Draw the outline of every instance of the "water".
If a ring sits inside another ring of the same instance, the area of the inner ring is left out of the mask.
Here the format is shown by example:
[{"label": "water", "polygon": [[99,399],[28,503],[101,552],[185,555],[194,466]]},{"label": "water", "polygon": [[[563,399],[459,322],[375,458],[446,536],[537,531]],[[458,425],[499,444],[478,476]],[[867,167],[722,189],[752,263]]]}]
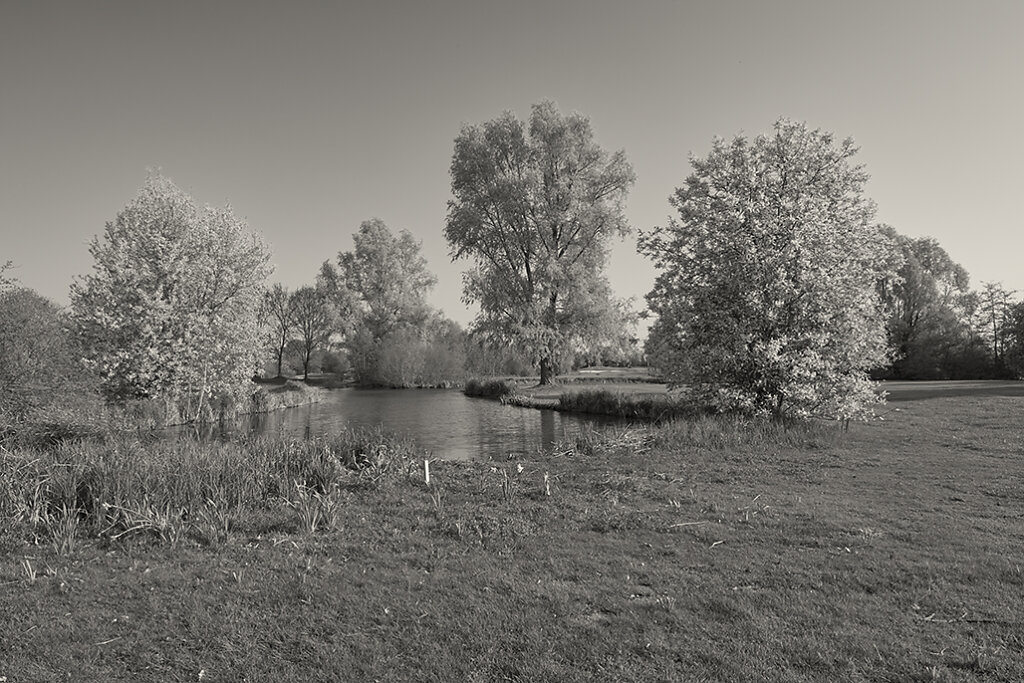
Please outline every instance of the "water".
[{"label": "water", "polygon": [[387,432],[412,440],[419,448],[430,452],[431,457],[452,460],[505,460],[510,454],[530,456],[551,448],[553,444],[570,439],[589,426],[608,424],[609,419],[503,405],[494,400],[466,397],[458,390],[404,390],[336,389],[329,392],[320,403],[253,416],[248,426],[252,433],[304,438],[341,432],[349,428],[382,428]]}]

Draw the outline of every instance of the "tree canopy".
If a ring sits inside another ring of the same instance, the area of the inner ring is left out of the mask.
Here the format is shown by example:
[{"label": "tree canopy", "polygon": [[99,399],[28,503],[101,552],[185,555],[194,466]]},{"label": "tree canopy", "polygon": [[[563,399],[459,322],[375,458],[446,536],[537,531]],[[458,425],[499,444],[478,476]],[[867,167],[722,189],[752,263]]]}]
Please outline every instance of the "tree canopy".
[{"label": "tree canopy", "polygon": [[261,356],[258,313],[265,281],[270,272],[268,249],[229,208],[200,208],[166,177],[153,173],[138,194],[90,245],[89,251],[95,260],[93,271],[74,282],[71,292],[73,320],[89,366],[97,371],[104,395],[113,401],[134,398],[164,398],[175,402],[185,419],[195,419],[214,398],[237,394],[246,388]]},{"label": "tree canopy", "polygon": [[843,418],[866,416],[879,399],[866,373],[886,362],[885,314],[876,286],[900,265],[890,238],[874,222],[875,206],[864,194],[865,170],[851,161],[857,150],[851,139],[836,143],[832,135],[785,119],[776,122],[773,133],[750,140],[739,135],[730,142],[716,138],[707,157],[690,159],[694,170],[669,200],[679,216],[641,236],[640,248],[661,271],[647,300],[658,319],[653,330],[659,362],[669,380],[685,387],[700,401],[713,407],[761,412],[782,418],[828,415]]},{"label": "tree canopy", "polygon": [[381,219],[374,218],[363,222],[353,236],[354,250],[338,253],[336,264],[323,262],[317,283],[326,293],[336,313],[338,331],[344,339],[358,381],[368,384],[380,383],[379,363],[384,342],[397,335],[403,337],[421,337],[434,313],[425,299],[436,281],[420,251],[420,243],[405,229],[394,235]]},{"label": "tree canopy", "polygon": [[12,287],[0,292],[0,423],[12,423],[24,419],[38,407],[61,401],[66,393],[89,392],[88,386],[78,362],[77,351],[67,332],[65,315],[57,305],[29,289]]},{"label": "tree canopy", "polygon": [[445,232],[453,259],[470,258],[475,264],[464,276],[464,299],[481,307],[473,327],[488,337],[528,349],[540,367],[541,383],[547,382],[559,357],[588,348],[622,332],[623,320],[614,301],[604,273],[609,238],[628,234],[630,229],[623,212],[625,198],[636,177],[622,150],[608,154],[595,141],[589,119],[577,113],[563,116],[550,101],[534,104],[528,125],[509,112],[484,124],[464,126],[456,140],[450,171],[453,198],[449,203]]},{"label": "tree canopy", "polygon": [[0,265],[0,292],[2,292],[13,287],[15,283],[14,279],[4,275],[5,271],[9,270],[13,265],[12,261],[8,260]]}]

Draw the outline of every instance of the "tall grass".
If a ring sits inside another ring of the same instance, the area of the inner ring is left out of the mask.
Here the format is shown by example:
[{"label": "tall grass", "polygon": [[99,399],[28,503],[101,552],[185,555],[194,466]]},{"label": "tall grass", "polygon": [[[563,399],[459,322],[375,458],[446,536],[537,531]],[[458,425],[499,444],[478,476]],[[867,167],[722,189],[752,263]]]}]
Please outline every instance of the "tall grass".
[{"label": "tall grass", "polygon": [[[175,402],[167,399],[137,399],[116,405],[106,404],[96,395],[87,394],[80,396],[68,396],[60,405],[54,404],[36,410],[16,420],[6,419],[0,413],[0,445],[10,448],[51,448],[62,444],[111,437],[119,433],[140,434],[187,422]],[[236,402],[222,400],[212,407],[216,410],[207,417],[213,421],[201,424],[214,424],[246,415],[273,411],[320,401],[325,394],[325,389],[290,380],[279,386],[257,386],[248,397]]]},{"label": "tall grass", "polygon": [[371,485],[388,475],[404,471],[415,458],[413,447],[376,431],[355,431],[301,442],[257,437],[243,442],[202,443],[189,440],[144,440],[117,435],[98,440],[62,443],[50,449],[22,448],[0,451],[0,528],[28,535],[27,540],[51,538],[72,513],[78,534],[115,539],[141,533],[174,542],[190,533],[200,533],[203,519],[208,527],[230,527],[230,519],[243,511],[264,510],[294,503],[297,510],[310,498],[321,504],[341,488]]}]

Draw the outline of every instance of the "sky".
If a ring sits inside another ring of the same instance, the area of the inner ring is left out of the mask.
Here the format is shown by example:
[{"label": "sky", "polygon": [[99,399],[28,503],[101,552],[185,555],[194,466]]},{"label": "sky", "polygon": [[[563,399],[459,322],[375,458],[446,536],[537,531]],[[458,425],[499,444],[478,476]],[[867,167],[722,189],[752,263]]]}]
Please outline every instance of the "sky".
[{"label": "sky", "polygon": [[[668,197],[690,172],[689,154],[706,155],[713,138],[763,134],[782,115],[857,141],[880,220],[913,237],[932,236],[971,274],[973,287],[992,280],[1024,293],[1020,199],[1024,194],[1024,39],[1024,2],[834,1],[458,0],[349,2],[0,0],[0,263],[12,259],[19,282],[66,306],[71,281],[93,267],[87,244],[136,195],[150,169],[159,169],[200,204],[229,205],[273,247],[273,280],[292,288],[313,282],[321,263],[350,248],[360,222],[373,217],[415,235],[438,282],[429,301],[459,323],[469,323],[475,311],[461,302],[461,274],[468,262],[452,262],[443,236],[454,139],[464,124],[483,123],[510,109],[525,120],[532,104],[546,99],[590,117],[597,142],[608,151],[624,149],[638,176],[625,210],[635,231],[665,224],[671,212]],[[607,273],[617,296],[633,297],[640,309],[657,273],[636,250],[635,236],[614,243]]]}]

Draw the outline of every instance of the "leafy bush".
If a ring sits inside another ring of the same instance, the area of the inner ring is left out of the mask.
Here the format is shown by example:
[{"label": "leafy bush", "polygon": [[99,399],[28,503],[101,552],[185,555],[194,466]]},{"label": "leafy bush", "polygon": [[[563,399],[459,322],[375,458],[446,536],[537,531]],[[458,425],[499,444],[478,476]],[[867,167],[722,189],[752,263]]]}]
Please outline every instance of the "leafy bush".
[{"label": "leafy bush", "polygon": [[463,388],[463,392],[466,396],[475,397],[495,398],[502,399],[517,394],[518,390],[516,383],[507,379],[492,379],[488,380],[475,378],[467,381]]}]

